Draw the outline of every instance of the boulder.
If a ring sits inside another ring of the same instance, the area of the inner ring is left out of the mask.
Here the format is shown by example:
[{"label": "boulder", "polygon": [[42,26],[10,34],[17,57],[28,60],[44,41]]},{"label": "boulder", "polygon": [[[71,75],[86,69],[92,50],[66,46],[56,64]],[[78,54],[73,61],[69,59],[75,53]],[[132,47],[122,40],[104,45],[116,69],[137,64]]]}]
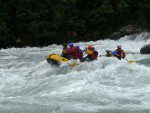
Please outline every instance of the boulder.
[{"label": "boulder", "polygon": [[144,30],[142,30],[131,25],[126,25],[128,26],[125,26],[121,28],[117,31],[110,35],[109,38],[112,39],[116,40],[127,35],[130,35],[142,32]]},{"label": "boulder", "polygon": [[125,26],[120,29],[119,30],[120,33],[123,33],[127,35],[138,33],[140,33],[142,30],[135,27],[131,25],[126,25],[128,26]]},{"label": "boulder", "polygon": [[119,39],[119,38],[125,36],[121,33],[119,32],[115,32],[108,37],[110,39],[116,40]]},{"label": "boulder", "polygon": [[144,45],[140,50],[140,53],[143,54],[150,54],[150,44],[146,44],[148,45]]}]

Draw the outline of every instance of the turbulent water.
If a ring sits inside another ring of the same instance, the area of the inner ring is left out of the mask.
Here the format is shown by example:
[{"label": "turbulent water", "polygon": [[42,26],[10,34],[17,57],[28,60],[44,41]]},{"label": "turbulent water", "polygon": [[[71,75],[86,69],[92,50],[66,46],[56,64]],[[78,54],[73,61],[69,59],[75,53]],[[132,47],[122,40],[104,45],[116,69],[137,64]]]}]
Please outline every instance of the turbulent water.
[{"label": "turbulent water", "polygon": [[[64,66],[58,67],[53,67],[47,63],[46,58],[47,54],[56,53],[60,54],[62,50],[62,45],[51,45],[47,47],[41,48],[32,48],[28,47],[24,48],[19,48],[1,49],[0,52],[0,113],[150,113],[150,55],[141,55],[139,51],[142,46],[150,43],[150,33],[142,33],[138,35],[127,36],[123,37],[119,40],[115,41],[111,40],[101,40],[94,42],[85,42],[75,43],[75,45],[79,45],[83,49],[89,45],[93,45],[103,57],[99,57],[97,61],[91,62],[86,62],[74,68]],[[112,50],[115,50],[118,44],[121,44],[123,49],[127,52],[126,59],[136,61],[136,63],[130,63],[125,60],[121,60],[121,61],[116,58],[108,58],[104,56],[106,47]]]}]

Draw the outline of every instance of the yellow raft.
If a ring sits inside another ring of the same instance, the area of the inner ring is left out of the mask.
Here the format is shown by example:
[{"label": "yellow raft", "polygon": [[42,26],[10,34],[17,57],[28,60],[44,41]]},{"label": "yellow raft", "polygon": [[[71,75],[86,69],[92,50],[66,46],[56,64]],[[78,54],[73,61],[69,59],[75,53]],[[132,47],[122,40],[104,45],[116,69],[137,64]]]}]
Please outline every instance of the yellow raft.
[{"label": "yellow raft", "polygon": [[58,66],[62,63],[64,63],[68,61],[68,59],[61,56],[57,54],[51,54],[47,56],[47,61],[49,64]]},{"label": "yellow raft", "polygon": [[55,54],[51,54],[49,55],[48,55],[46,59],[47,59],[47,62],[53,66],[59,66],[63,63],[67,63],[67,65],[71,67],[75,67],[81,63],[80,61],[80,63],[75,61],[73,61],[69,60],[71,61],[70,63],[68,59],[61,56],[62,55]]}]

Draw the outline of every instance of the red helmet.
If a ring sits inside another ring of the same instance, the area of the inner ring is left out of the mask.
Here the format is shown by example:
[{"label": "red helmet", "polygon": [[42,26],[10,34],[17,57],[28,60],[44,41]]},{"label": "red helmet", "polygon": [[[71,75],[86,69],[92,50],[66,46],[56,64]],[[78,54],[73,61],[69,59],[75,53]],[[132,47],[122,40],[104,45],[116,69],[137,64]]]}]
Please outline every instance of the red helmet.
[{"label": "red helmet", "polygon": [[88,46],[89,51],[90,50],[94,50],[95,48],[92,46]]}]

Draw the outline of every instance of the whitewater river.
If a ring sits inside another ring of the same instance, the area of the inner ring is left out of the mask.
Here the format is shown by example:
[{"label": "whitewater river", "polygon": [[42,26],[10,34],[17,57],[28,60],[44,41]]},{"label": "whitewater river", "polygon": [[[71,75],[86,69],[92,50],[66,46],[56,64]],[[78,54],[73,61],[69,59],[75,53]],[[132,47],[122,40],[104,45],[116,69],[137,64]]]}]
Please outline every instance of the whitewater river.
[{"label": "whitewater river", "polygon": [[[99,57],[98,60],[90,63],[86,62],[74,68],[70,68],[65,66],[58,67],[60,68],[53,67],[47,63],[46,58],[47,54],[55,53],[60,54],[62,50],[62,45],[51,45],[46,47],[40,48],[32,48],[28,47],[24,48],[19,48],[1,49],[0,52],[0,113],[150,113],[150,55],[140,55],[140,48],[146,44],[150,44],[150,34],[146,33],[141,33],[143,34],[122,37],[121,39],[116,41],[110,40],[101,40],[94,42],[85,42],[75,43],[75,45],[79,45],[83,49],[89,45],[93,45],[102,57]],[[133,60],[137,61],[137,63],[130,63],[125,60],[121,60],[121,61],[116,58],[108,58],[104,56],[106,47],[112,50],[115,50],[118,44],[121,44],[123,49],[127,52],[126,59]]]}]

